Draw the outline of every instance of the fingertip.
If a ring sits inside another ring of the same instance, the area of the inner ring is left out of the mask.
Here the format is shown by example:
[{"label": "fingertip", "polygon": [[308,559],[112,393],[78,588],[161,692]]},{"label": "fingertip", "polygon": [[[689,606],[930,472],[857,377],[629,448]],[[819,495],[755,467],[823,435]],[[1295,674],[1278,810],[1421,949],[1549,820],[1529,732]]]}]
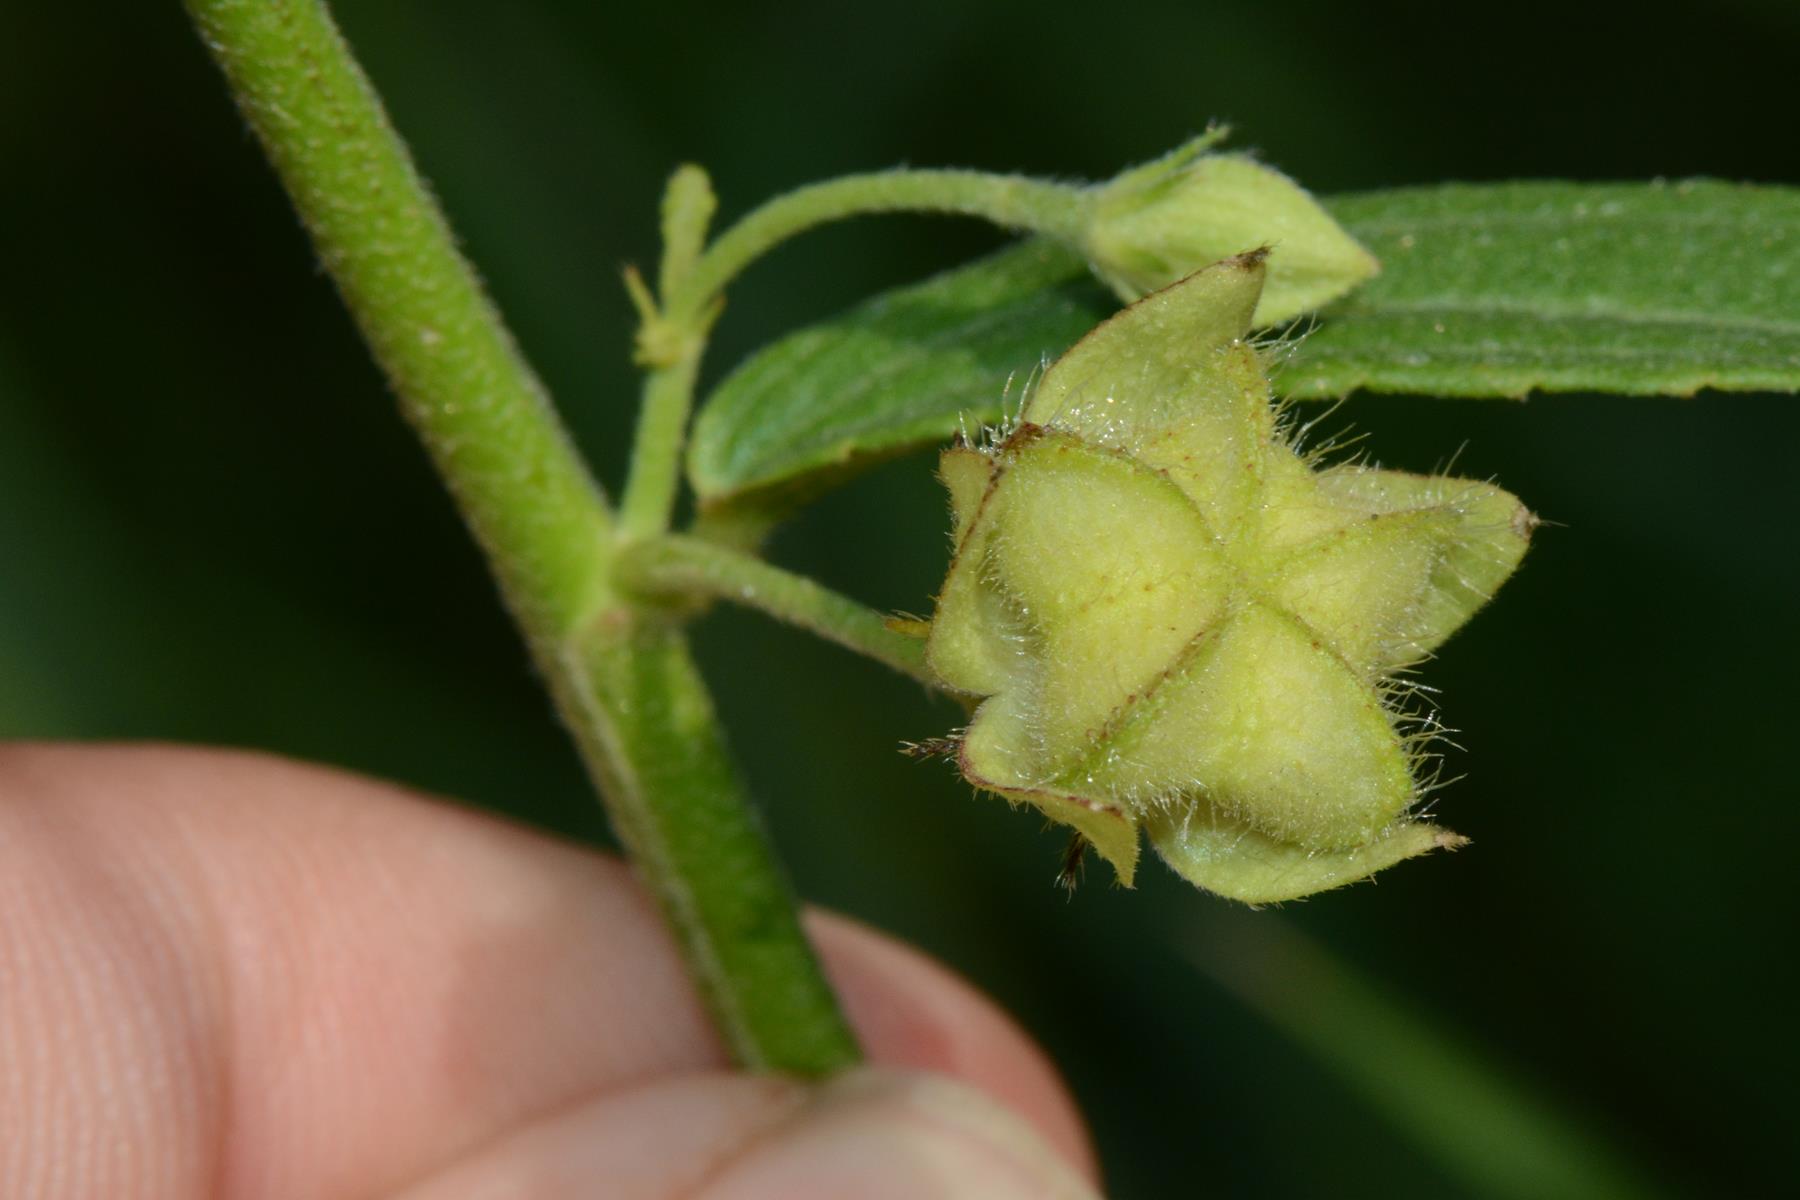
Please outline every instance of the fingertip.
[{"label": "fingertip", "polygon": [[[186,964],[181,979],[214,981],[230,1016],[208,1023],[197,1077],[230,1079],[217,1123],[234,1131],[217,1171],[255,1160],[267,1174],[326,1171],[383,1185],[462,1155],[517,1122],[651,1079],[723,1066],[722,1054],[649,900],[621,864],[375,781],[257,755],[161,746],[96,747],[47,746],[0,749],[0,786],[15,820],[43,825],[44,871],[102,870],[126,924],[145,919],[144,895],[173,896],[164,907],[193,915],[166,932]],[[1095,1159],[1081,1120],[1053,1066],[1014,1022],[966,982],[917,951],[845,917],[812,913],[807,924],[873,1062],[960,1080],[1017,1114],[1067,1163],[1093,1178]],[[206,1122],[187,1121],[184,1144],[203,1149]],[[184,1008],[171,1002],[155,1009],[170,1029]],[[268,1053],[304,1040],[307,1054]]]},{"label": "fingertip", "polygon": [[806,922],[842,1003],[872,1063],[932,1073],[963,1081],[1008,1107],[1031,1124],[1064,1160],[1089,1179],[1098,1179],[1097,1161],[1087,1129],[1060,1075],[1040,1047],[989,998],[940,963],[878,931],[841,915],[810,911]]},{"label": "fingertip", "polygon": [[812,1200],[856,1195],[861,1200],[909,1200],[927,1196],[945,1200],[1100,1200],[1088,1181],[1047,1148],[1040,1129],[983,1093],[940,1075],[867,1068],[845,1074],[821,1086],[797,1116],[763,1138],[751,1142],[696,1195],[694,1200]]},{"label": "fingertip", "polygon": [[717,1071],[669,1077],[607,1092],[513,1132],[401,1191],[393,1200],[506,1200],[523,1195],[543,1200],[594,1196],[601,1183],[610,1200],[667,1200],[674,1197],[693,1197],[753,1143],[793,1120],[809,1101],[810,1089],[795,1081]]},{"label": "fingertip", "polygon": [[816,1200],[849,1196],[864,1200],[1098,1200],[1090,1184],[1046,1148],[1040,1130],[980,1092],[943,1076],[865,1067],[814,1087],[778,1078],[711,1072],[658,1080],[598,1097],[514,1133],[400,1192],[395,1200],[569,1200],[595,1195],[598,1186],[610,1200]]}]

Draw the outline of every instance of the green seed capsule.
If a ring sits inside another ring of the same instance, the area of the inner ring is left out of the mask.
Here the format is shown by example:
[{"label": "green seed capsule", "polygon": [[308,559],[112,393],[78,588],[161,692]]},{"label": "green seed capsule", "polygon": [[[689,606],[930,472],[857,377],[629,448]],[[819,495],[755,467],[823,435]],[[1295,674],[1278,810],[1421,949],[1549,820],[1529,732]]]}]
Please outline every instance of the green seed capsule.
[{"label": "green seed capsule", "polygon": [[931,625],[927,659],[947,687],[981,699],[957,753],[967,779],[1072,827],[1130,884],[1142,827],[1170,866],[1200,887],[1251,903],[1290,899],[1361,878],[1400,859],[1461,840],[1408,815],[1419,798],[1418,753],[1393,702],[1395,672],[1424,658],[1480,606],[1519,563],[1535,521],[1514,497],[1488,484],[1349,466],[1315,470],[1282,437],[1257,352],[1244,341],[1265,282],[1265,254],[1227,259],[1139,302],[1091,332],[1046,373],[1014,426],[995,445],[947,450],[940,471],[951,494],[957,550]]}]

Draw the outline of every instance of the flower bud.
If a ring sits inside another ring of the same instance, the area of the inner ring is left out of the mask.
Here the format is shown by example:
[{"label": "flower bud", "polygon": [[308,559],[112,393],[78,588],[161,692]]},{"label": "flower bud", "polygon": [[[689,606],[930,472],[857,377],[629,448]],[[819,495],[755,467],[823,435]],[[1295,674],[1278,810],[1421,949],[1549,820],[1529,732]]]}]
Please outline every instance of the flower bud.
[{"label": "flower bud", "polygon": [[1175,871],[1207,890],[1253,903],[1294,898],[1361,878],[1395,861],[1462,840],[1409,814],[1420,797],[1421,735],[1410,731],[1397,672],[1421,660],[1467,619],[1517,566],[1535,521],[1513,496],[1488,484],[1347,465],[1318,469],[1294,451],[1276,421],[1259,353],[1244,340],[1264,284],[1264,254],[1229,258],[1133,305],[1088,334],[1045,373],[1013,427],[990,446],[954,445],[940,463],[954,511],[955,558],[939,595],[926,653],[946,686],[981,700],[956,751],[967,780],[1074,828],[1131,884],[1141,827]]},{"label": "flower bud", "polygon": [[1209,135],[1195,140],[1160,159],[1126,172],[1096,190],[1083,248],[1098,274],[1127,302],[1167,286],[1210,263],[1266,245],[1271,247],[1266,285],[1252,322],[1257,328],[1272,325],[1325,305],[1376,273],[1380,265],[1315,200],[1288,177],[1243,155],[1205,153],[1218,137]]}]

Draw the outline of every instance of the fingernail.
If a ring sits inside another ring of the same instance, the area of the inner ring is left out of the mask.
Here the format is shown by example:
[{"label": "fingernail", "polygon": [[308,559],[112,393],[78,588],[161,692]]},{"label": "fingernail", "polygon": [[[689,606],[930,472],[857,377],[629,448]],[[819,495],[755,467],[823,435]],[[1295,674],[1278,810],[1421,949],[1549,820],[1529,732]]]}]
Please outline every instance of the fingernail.
[{"label": "fingernail", "polygon": [[871,1200],[1099,1200],[1099,1193],[1074,1172],[1030,1125],[987,1097],[961,1084],[933,1076],[865,1068],[823,1086],[805,1109],[761,1142],[748,1147],[710,1182],[695,1200],[818,1200],[848,1196]]}]

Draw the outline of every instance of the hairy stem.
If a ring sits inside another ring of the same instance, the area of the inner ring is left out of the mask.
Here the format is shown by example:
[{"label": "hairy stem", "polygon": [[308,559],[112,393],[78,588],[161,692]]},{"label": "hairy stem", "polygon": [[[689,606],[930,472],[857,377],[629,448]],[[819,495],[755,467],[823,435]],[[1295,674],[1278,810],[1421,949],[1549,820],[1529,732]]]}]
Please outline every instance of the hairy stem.
[{"label": "hairy stem", "polygon": [[668,529],[680,483],[682,455],[693,392],[703,346],[698,338],[682,348],[674,362],[652,368],[647,374],[632,454],[632,467],[621,504],[621,533],[628,539],[654,536]]},{"label": "hairy stem", "polygon": [[882,614],[809,579],[774,566],[758,558],[696,537],[672,535],[640,543],[623,552],[618,563],[620,585],[652,595],[709,597],[732,601],[809,631],[932,686],[941,686],[924,661],[924,640],[892,629]]},{"label": "hairy stem", "polygon": [[732,1056],[739,1065],[818,1078],[856,1064],[861,1054],[799,924],[794,898],[737,779],[709,695],[674,624],[621,611],[602,616],[568,651],[559,674],[585,755],[603,778],[615,826],[674,931],[688,967]]},{"label": "hairy stem", "polygon": [[1039,233],[1073,243],[1079,242],[1090,207],[1086,188],[1023,177],[966,170],[895,170],[847,176],[803,187],[769,201],[737,222],[704,252],[674,296],[665,298],[672,318],[701,313],[747,265],[779,243],[813,226],[857,215],[908,211],[978,217],[1010,229]]},{"label": "hairy stem", "polygon": [[552,412],[546,392],[526,363],[468,263],[365,78],[318,0],[188,0],[189,10],[280,177],[367,343],[394,387],[405,415],[428,449],[490,561],[517,619],[533,640],[552,639],[596,602],[601,579],[595,549],[612,523],[604,499]]},{"label": "hairy stem", "polygon": [[189,10],[279,174],[352,314],[485,553],[538,666],[604,797],[613,823],[659,902],[732,1053],[742,1065],[817,1076],[853,1063],[858,1051],[800,928],[793,899],[732,768],[706,692],[677,629],[621,600],[611,580],[614,516],[454,241],[447,225],[320,0],[187,0]]},{"label": "hairy stem", "polygon": [[627,538],[649,537],[667,531],[679,484],[681,454],[703,342],[725,286],[748,265],[778,243],[815,226],[857,215],[908,212],[973,216],[1010,229],[1035,232],[1078,244],[1090,209],[1089,193],[1084,188],[1021,177],[966,170],[901,170],[848,176],[803,187],[768,202],[741,219],[691,262],[683,255],[678,270],[664,271],[665,282],[675,286],[653,318],[663,338],[679,347],[655,367],[647,384],[622,509],[622,525]]}]

